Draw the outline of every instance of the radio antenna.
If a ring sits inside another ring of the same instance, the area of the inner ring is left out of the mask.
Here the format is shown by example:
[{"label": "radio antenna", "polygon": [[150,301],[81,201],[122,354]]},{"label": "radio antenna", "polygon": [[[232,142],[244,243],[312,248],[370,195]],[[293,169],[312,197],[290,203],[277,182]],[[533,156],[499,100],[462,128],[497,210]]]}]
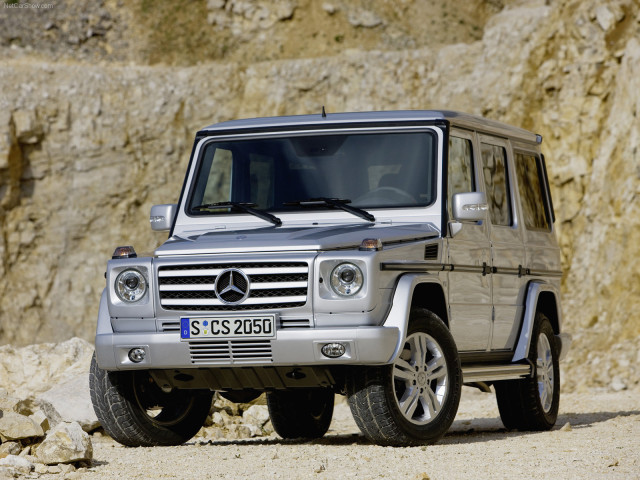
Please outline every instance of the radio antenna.
[{"label": "radio antenna", "polygon": [[327,117],[324,105],[322,107],[322,117],[325,118]]}]

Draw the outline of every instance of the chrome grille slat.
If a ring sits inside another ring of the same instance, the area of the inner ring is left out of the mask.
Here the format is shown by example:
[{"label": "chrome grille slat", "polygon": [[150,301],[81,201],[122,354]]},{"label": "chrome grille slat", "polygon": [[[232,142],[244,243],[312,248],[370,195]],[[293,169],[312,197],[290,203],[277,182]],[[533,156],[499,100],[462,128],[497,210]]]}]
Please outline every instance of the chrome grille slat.
[{"label": "chrome grille slat", "polygon": [[[221,268],[216,268],[214,269],[188,270],[172,270],[164,269],[159,272],[159,277],[166,277],[201,276],[217,276],[225,269]],[[273,273],[284,274],[308,273],[308,267],[288,267],[278,268],[276,272],[274,268],[243,268],[241,265],[233,268],[239,268],[248,275],[275,274]]]},{"label": "chrome grille slat", "polygon": [[[179,265],[160,265],[157,273],[160,304],[164,310],[175,311],[232,311],[291,308],[303,306],[307,302],[308,292],[309,264],[298,260],[297,262],[284,262],[206,263]],[[238,269],[248,277],[250,285],[249,295],[245,300],[235,304],[226,303],[217,297],[215,290],[216,279],[226,269]]]},{"label": "chrome grille slat", "polygon": [[311,328],[311,319],[284,319],[280,318],[280,329],[295,328]]},{"label": "chrome grille slat", "polygon": [[[187,306],[196,305],[208,306],[206,305],[217,306],[226,305],[230,307],[234,306],[225,304],[216,298],[203,298],[201,299],[168,299],[162,300],[162,306],[182,305]],[[294,303],[303,302],[306,300],[306,296],[289,296],[287,297],[257,298],[250,298],[244,301],[241,305],[253,305],[279,303]]]},{"label": "chrome grille slat", "polygon": [[225,340],[221,341],[189,342],[190,357],[193,364],[234,363],[252,363],[259,362],[270,363],[272,360],[272,354],[271,343],[269,340],[259,341],[254,341]]},{"label": "chrome grille slat", "polygon": [[[252,283],[251,288],[254,290],[272,289],[293,288],[307,288],[307,281],[302,281],[300,282],[274,282]],[[213,291],[215,283],[209,283],[207,284],[198,284],[160,285],[160,291]]]}]

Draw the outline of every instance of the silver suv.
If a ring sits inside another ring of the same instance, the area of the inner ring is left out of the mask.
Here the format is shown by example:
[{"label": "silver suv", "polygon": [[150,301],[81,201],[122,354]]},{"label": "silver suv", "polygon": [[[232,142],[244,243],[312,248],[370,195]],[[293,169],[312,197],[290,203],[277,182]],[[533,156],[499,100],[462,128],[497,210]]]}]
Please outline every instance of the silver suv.
[{"label": "silver suv", "polygon": [[187,441],[201,428],[210,409],[213,391],[234,402],[248,402],[265,392],[274,430],[284,438],[316,438],[325,435],[331,422],[335,394],[346,395],[357,425],[370,441],[385,445],[431,444],[443,436],[456,415],[463,383],[488,391],[493,384],[501,417],[508,429],[547,430],[555,424],[559,403],[559,361],[569,347],[570,337],[561,331],[560,280],[562,275],[549,186],[540,135],[475,116],[450,111],[409,111],[323,114],[230,121],[198,131],[179,202],[151,208],[151,228],[169,231],[169,239],[149,257],[138,257],[132,247],[118,247],[107,267],[106,287],[101,297],[90,380],[94,409],[106,431],[120,443],[131,446],[174,445]]}]

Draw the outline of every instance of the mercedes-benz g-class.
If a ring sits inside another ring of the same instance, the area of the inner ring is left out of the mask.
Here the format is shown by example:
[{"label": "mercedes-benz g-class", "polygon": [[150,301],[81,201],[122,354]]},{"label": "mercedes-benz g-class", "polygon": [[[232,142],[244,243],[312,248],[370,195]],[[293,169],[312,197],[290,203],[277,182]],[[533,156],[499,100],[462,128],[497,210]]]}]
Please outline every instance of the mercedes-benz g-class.
[{"label": "mercedes-benz g-class", "polygon": [[229,121],[198,131],[178,204],[155,205],[151,210],[151,228],[170,232],[168,240],[149,257],[138,257],[132,247],[117,247],[106,269],[106,287],[101,298],[90,381],[95,412],[107,432],[120,443],[130,445],[178,445],[195,435],[209,414],[213,391],[234,402],[248,402],[265,392],[273,428],[283,438],[321,438],[329,428],[336,394],[346,395],[357,425],[369,440],[386,446],[434,443],[448,430],[456,414],[463,384],[495,390],[501,418],[508,429],[547,430],[556,422],[560,396],[559,361],[569,347],[570,337],[562,331],[559,287],[562,275],[548,178],[539,135],[487,119],[450,111],[410,111],[328,114]]}]

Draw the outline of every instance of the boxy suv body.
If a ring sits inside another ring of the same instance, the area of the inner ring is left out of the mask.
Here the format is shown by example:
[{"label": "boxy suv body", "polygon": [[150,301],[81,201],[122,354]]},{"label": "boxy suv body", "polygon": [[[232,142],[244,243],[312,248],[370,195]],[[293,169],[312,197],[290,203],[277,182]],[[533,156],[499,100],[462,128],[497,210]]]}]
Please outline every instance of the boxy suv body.
[{"label": "boxy suv body", "polygon": [[540,135],[475,116],[445,111],[400,111],[298,116],[229,121],[198,131],[179,203],[152,207],[151,227],[169,231],[169,239],[149,257],[137,257],[132,247],[118,247],[107,267],[107,282],[100,304],[90,383],[95,411],[108,433],[125,445],[172,445],[191,439],[207,418],[214,390],[231,401],[246,402],[265,392],[273,426],[284,439],[322,437],[331,422],[335,393],[346,394],[357,425],[369,440],[384,445],[409,445],[435,442],[446,432],[456,415],[463,382],[487,390],[494,385],[501,417],[508,428],[541,430],[554,426],[559,406],[559,361],[568,348],[570,337],[561,331],[559,250],[554,233],[554,216]]}]

